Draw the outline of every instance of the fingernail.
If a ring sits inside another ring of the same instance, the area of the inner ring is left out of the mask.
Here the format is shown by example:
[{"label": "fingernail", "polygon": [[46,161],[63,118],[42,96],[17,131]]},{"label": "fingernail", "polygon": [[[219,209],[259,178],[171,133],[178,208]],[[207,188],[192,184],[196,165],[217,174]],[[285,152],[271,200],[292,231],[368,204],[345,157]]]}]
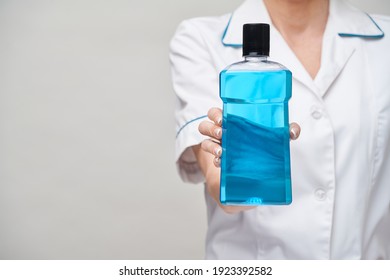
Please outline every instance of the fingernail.
[{"label": "fingernail", "polygon": [[222,120],[220,117],[217,121],[217,123],[220,127],[222,124]]},{"label": "fingernail", "polygon": [[215,157],[214,160],[215,164],[219,166],[220,164],[220,158],[219,157]]},{"label": "fingernail", "polygon": [[297,133],[293,127],[291,130],[292,137],[293,135],[292,139],[295,140],[297,137]]},{"label": "fingernail", "polygon": [[220,129],[216,129],[215,132],[216,137],[220,138],[221,136],[222,130]]},{"label": "fingernail", "polygon": [[216,148],[214,151],[214,155],[215,153],[216,157],[220,157],[222,153],[222,149],[221,148]]}]

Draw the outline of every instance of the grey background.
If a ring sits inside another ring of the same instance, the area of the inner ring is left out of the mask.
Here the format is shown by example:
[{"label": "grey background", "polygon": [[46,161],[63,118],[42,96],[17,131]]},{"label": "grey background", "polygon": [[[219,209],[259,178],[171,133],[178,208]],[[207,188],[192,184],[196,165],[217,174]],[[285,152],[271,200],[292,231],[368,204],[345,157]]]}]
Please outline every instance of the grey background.
[{"label": "grey background", "polygon": [[[168,45],[178,23],[183,19],[196,16],[218,15],[231,11],[243,1],[236,0],[192,0],[188,1],[158,0],[129,1],[67,0],[57,1],[45,0],[0,0],[0,259],[203,259],[206,218],[202,185],[186,185],[178,179],[173,158],[174,138],[173,111],[174,97],[171,86],[168,57]],[[390,2],[386,0],[365,1],[353,0],[358,6],[370,12],[390,14]]]}]

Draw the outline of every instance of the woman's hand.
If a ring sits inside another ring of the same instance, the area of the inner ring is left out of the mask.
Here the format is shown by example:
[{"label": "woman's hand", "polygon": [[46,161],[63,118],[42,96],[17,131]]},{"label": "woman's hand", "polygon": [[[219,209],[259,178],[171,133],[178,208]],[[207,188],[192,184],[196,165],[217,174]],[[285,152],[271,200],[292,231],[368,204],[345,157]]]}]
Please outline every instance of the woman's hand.
[{"label": "woman's hand", "polygon": [[[220,145],[220,141],[222,137],[222,110],[218,108],[211,108],[208,112],[208,117],[212,122],[206,120],[201,122],[199,126],[199,130],[201,134],[211,137],[207,140],[204,140],[201,144],[201,148],[206,152],[212,154],[214,158],[213,162],[216,167],[220,167],[220,158],[222,154],[222,148]],[[301,129],[297,123],[290,123],[290,139],[295,140],[299,137]]]},{"label": "woman's hand", "polygon": [[[209,120],[202,121],[199,126],[200,133],[206,136],[210,137],[210,139],[205,140],[199,145],[192,147],[199,165],[205,177],[206,181],[207,190],[210,195],[219,205],[224,211],[231,214],[255,208],[256,207],[234,206],[225,206],[221,204],[219,199],[220,193],[220,158],[222,154],[221,140],[222,136],[222,110],[218,108],[211,108],[208,112],[208,116]],[[299,125],[293,122],[290,126],[290,136],[291,140],[296,140],[299,136],[301,130]]]}]

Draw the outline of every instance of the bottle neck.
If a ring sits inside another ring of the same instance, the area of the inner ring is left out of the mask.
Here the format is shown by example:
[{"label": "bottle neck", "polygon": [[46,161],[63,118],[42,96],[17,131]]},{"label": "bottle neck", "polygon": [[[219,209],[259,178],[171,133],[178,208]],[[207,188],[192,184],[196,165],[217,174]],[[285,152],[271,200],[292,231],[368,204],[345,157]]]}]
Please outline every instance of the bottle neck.
[{"label": "bottle neck", "polygon": [[268,60],[268,56],[264,55],[246,55],[245,57],[244,55],[245,61],[252,62],[263,62]]}]

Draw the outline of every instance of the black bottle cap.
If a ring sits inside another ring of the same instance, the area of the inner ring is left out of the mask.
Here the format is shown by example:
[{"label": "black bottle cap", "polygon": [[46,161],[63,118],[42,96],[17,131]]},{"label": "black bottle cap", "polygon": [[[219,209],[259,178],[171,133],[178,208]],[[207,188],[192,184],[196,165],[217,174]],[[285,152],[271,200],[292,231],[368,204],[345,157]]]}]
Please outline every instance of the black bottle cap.
[{"label": "black bottle cap", "polygon": [[243,29],[243,56],[253,55],[254,56],[269,56],[270,44],[270,28],[269,24],[259,23],[253,23],[251,24],[244,24]]}]

